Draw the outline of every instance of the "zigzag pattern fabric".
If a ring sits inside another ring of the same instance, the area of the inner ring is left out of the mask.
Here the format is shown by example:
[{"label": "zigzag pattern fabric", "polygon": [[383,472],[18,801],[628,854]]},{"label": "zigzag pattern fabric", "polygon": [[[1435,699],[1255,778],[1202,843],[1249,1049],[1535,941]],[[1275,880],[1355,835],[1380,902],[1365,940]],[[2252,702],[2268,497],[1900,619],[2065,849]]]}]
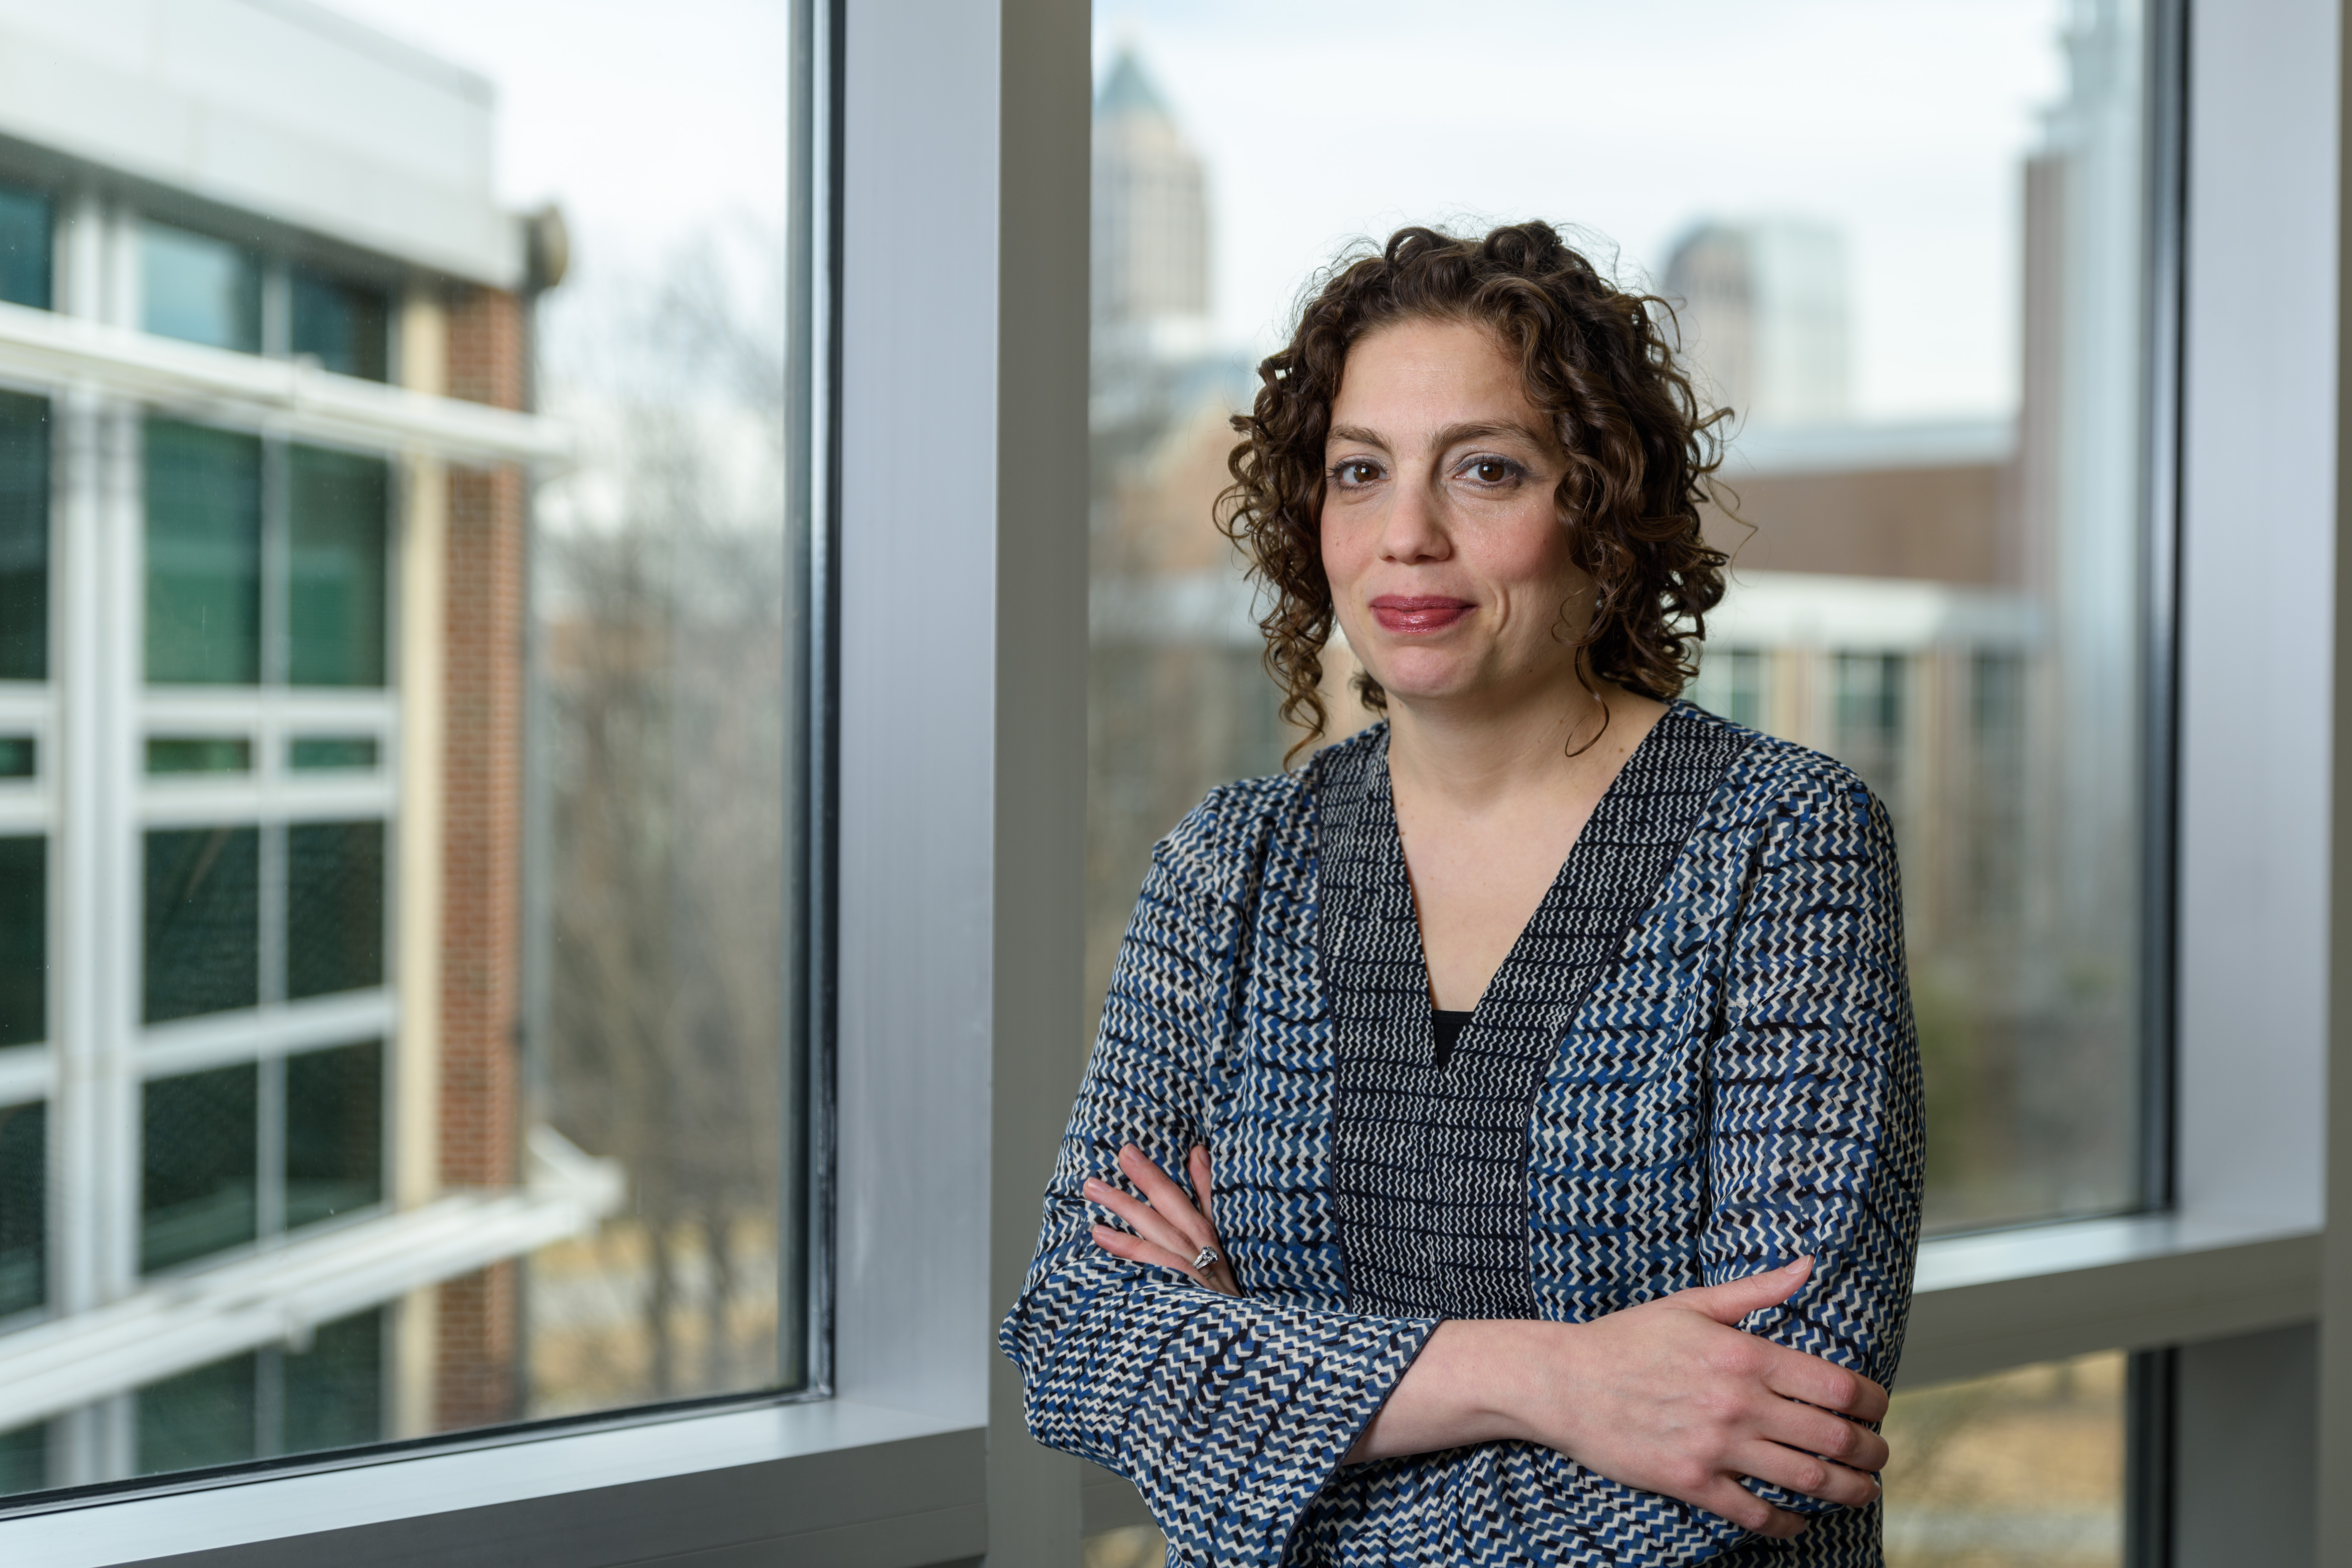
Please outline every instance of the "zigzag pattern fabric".
[{"label": "zigzag pattern fabric", "polygon": [[[1377,726],[1293,773],[1219,788],[1160,845],[1116,967],[1097,1045],[1048,1188],[1039,1252],[999,1342],[1024,1373],[1032,1433],[1133,1479],[1170,1540],[1171,1565],[1573,1564],[1660,1568],[1705,1561],[1855,1568],[1882,1563],[1878,1509],[1846,1510],[1758,1489],[1815,1521],[1792,1546],[1759,1542],[1717,1517],[1602,1479],[1554,1450],[1507,1442],[1341,1468],[1341,1460],[1453,1303],[1435,1297],[1498,1279],[1483,1253],[1402,1310],[1366,1299],[1352,1274],[1370,1246],[1340,1197],[1342,1014],[1360,1005],[1327,953],[1328,866],[1354,850],[1332,841],[1346,789],[1385,788],[1385,730]],[[1516,1202],[1527,1311],[1572,1321],[1813,1255],[1816,1273],[1796,1298],[1742,1326],[1889,1383],[1898,1358],[1917,1234],[1923,1138],[1894,847],[1883,809],[1840,763],[1678,704],[1650,737],[1667,742],[1626,789],[1684,795],[1715,765],[1714,784],[1663,873],[1624,870],[1654,893],[1592,976],[1538,941],[1529,966],[1589,987],[1550,1039],[1513,1140],[1525,1151]],[[1231,1299],[1099,1251],[1081,1185],[1130,1141],[1173,1173],[1196,1141],[1213,1149],[1219,1230],[1246,1295]],[[1671,812],[1657,805],[1621,815],[1656,826]]]},{"label": "zigzag pattern fabric", "polygon": [[1424,952],[1394,812],[1384,744],[1341,748],[1320,790],[1320,937],[1334,1018],[1337,1081],[1335,1174],[1352,1302],[1360,1310],[1471,1318],[1535,1317],[1526,1206],[1531,1108],[1546,1070],[1575,1015],[1636,918],[1650,905],[1701,811],[1748,736],[1671,710],[1637,748],[1595,809],[1539,907],[1485,991],[1449,1059],[1436,1062]]}]

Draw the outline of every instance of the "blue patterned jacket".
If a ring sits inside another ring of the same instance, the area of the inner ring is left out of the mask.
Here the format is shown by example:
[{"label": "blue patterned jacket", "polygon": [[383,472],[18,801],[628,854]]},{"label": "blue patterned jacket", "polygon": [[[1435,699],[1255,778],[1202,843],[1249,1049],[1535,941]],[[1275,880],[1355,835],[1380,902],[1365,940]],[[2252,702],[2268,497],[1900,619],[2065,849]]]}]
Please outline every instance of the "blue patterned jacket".
[{"label": "blue patterned jacket", "polygon": [[[1882,807],[1842,764],[1676,703],[1633,752],[1447,1060],[1433,1057],[1424,967],[1389,793],[1384,726],[1323,752],[1302,772],[1220,787],[1156,847],[1047,1194],[1038,1255],[1000,1341],[1024,1376],[1033,1434],[1131,1479],[1171,1542],[1171,1564],[1670,1564],[1768,1561],[1845,1567],[1881,1563],[1878,1508],[1847,1510],[1758,1488],[1816,1521],[1787,1547],[1749,1536],[1717,1516],[1602,1479],[1556,1450],[1505,1442],[1341,1468],[1342,1458],[1444,1318],[1522,1316],[1576,1321],[1814,1255],[1816,1272],[1796,1297],[1742,1326],[1890,1383],[1899,1353],[1917,1239],[1923,1137],[1894,846]],[[1097,1249],[1081,1186],[1131,1141],[1173,1173],[1195,1141],[1213,1150],[1218,1228],[1246,1295],[1232,1299]]]}]

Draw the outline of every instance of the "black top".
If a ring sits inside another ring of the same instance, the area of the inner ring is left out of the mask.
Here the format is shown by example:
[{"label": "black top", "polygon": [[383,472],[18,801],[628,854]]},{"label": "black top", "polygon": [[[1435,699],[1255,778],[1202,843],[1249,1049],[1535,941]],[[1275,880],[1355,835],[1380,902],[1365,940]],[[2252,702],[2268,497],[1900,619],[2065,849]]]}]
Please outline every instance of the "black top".
[{"label": "black top", "polygon": [[1433,1006],[1431,1016],[1434,1047],[1433,1064],[1438,1070],[1443,1071],[1462,1032],[1474,1016],[1471,1010],[1444,1010]]}]

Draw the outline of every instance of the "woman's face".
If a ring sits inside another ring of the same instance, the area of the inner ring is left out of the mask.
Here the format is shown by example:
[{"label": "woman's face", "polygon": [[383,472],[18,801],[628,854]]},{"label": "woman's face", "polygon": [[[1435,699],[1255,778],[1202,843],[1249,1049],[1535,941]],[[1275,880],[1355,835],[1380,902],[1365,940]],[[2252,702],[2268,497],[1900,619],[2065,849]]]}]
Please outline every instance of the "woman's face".
[{"label": "woman's face", "polygon": [[1574,565],[1554,498],[1567,461],[1551,421],[1528,401],[1516,363],[1486,329],[1468,323],[1411,321],[1376,330],[1351,346],[1331,413],[1319,542],[1339,622],[1351,649],[1391,697],[1399,700],[1509,699],[1573,678],[1572,639],[1590,616],[1591,580]]}]

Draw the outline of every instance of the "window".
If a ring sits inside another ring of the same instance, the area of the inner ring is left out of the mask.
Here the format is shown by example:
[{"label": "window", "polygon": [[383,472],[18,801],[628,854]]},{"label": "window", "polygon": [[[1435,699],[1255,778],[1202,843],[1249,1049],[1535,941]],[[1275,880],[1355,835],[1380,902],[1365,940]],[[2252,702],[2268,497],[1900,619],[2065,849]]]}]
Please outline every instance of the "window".
[{"label": "window", "polygon": [[37,681],[46,679],[48,656],[49,528],[48,402],[42,398],[0,392],[0,681]]},{"label": "window", "polygon": [[141,325],[149,332],[213,347],[257,353],[263,347],[263,272],[258,255],[236,244],[151,221],[143,226],[140,237]]},{"label": "window", "polygon": [[387,378],[389,312],[386,296],[380,290],[347,283],[298,266],[290,270],[290,349],[295,357],[313,357],[325,371],[381,382]]},{"label": "window", "polygon": [[42,193],[0,184],[0,302],[47,310],[51,304],[53,253],[52,212],[49,198]]},{"label": "window", "polygon": [[[2140,692],[2147,558],[2141,514],[2147,22],[2134,5],[2031,0],[1961,16],[1853,3],[1791,10],[1491,6],[1488,25],[1547,41],[1521,64],[1492,58],[1490,30],[1451,31],[1309,6],[1255,18],[1237,50],[1229,14],[1096,10],[1088,1002],[1099,999],[1152,842],[1213,784],[1276,767],[1291,741],[1257,661],[1255,601],[1210,518],[1256,361],[1280,341],[1298,290],[1350,236],[1373,243],[1408,221],[1469,226],[1538,216],[1571,226],[1601,267],[1664,300],[1703,396],[1734,412],[1710,538],[1735,559],[1727,600],[1710,616],[1696,701],[1849,763],[1886,805],[1901,844],[1914,989],[1928,1065],[1932,1225],[1940,1230],[2129,1209],[2142,1202],[2140,1063],[2166,1024],[2144,1013]],[[1680,89],[1637,158],[1559,161],[1559,148],[1619,145],[1630,132],[1618,98],[1550,87],[1575,62],[1648,58],[1670,41]],[[1290,178],[1262,149],[1307,127],[1350,156],[1313,182]],[[1370,720],[1346,689],[1352,665],[1336,644],[1325,682],[1337,739]],[[1809,100],[1873,133],[1844,138],[1789,107]],[[1941,59],[1931,94],[1900,61]]]}]

